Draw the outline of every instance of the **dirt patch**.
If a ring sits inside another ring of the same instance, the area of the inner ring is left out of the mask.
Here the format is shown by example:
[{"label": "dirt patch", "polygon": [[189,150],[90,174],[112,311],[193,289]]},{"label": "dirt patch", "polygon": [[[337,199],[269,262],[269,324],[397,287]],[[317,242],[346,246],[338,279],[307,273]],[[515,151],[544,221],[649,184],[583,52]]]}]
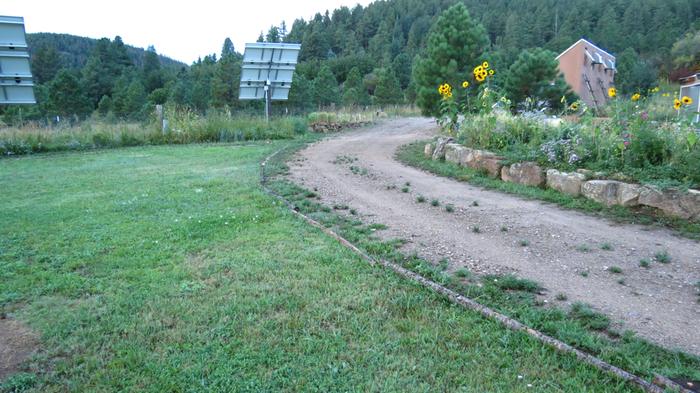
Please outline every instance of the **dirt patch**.
[{"label": "dirt patch", "polygon": [[21,364],[26,360],[37,350],[39,343],[38,336],[29,328],[20,322],[12,319],[0,319],[0,381],[1,381],[20,370]]},{"label": "dirt patch", "polygon": [[[700,320],[700,305],[694,285],[700,280],[700,242],[679,238],[667,230],[634,225],[623,225],[544,203],[484,189],[430,174],[398,163],[393,157],[398,146],[435,135],[438,129],[431,119],[398,119],[317,142],[301,152],[290,165],[292,179],[309,189],[314,189],[328,205],[346,205],[355,210],[365,221],[386,224],[390,228],[379,233],[386,238],[401,238],[408,241],[405,251],[416,251],[420,256],[436,263],[444,258],[448,260],[450,272],[465,267],[476,273],[512,273],[541,283],[547,290],[545,296],[548,301],[564,307],[578,301],[588,303],[611,317],[612,321],[636,332],[647,339],[669,348],[700,355],[700,336],[696,333]],[[654,261],[655,254],[666,250],[671,257],[669,264]],[[640,267],[641,260],[649,261],[649,267]],[[338,157],[353,157],[352,162],[345,162]],[[424,196],[425,202],[419,204],[417,196]],[[367,175],[352,168],[365,168]],[[431,206],[432,199],[439,201],[439,206]]]}]

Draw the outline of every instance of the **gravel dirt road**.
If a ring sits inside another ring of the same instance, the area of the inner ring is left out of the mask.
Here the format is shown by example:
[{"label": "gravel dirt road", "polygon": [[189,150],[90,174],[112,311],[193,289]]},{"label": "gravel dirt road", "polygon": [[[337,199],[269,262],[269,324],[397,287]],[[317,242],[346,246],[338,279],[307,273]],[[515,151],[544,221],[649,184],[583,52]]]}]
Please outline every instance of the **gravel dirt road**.
[{"label": "gravel dirt road", "polygon": [[[700,243],[679,237],[664,229],[619,224],[541,202],[522,199],[516,196],[490,191],[407,167],[393,159],[398,146],[434,136],[439,131],[433,120],[420,118],[386,120],[374,126],[330,137],[306,148],[290,163],[292,180],[318,193],[326,204],[345,204],[356,210],[365,221],[386,224],[389,228],[381,232],[382,237],[407,239],[406,249],[434,262],[447,258],[451,272],[464,267],[475,273],[512,273],[536,281],[546,288],[544,299],[552,305],[584,301],[611,317],[615,323],[665,347],[700,355],[700,305],[694,284],[700,280]],[[671,262],[663,265],[653,260],[656,253],[664,250],[671,256]],[[652,261],[649,268],[639,267],[640,259]],[[416,202],[418,194],[427,198],[426,204]],[[455,206],[452,214],[444,209],[446,203]],[[608,269],[613,266],[621,268],[622,273],[613,273]],[[430,205],[432,198],[440,201],[440,207]],[[566,294],[567,301],[556,300],[559,294]]]}]

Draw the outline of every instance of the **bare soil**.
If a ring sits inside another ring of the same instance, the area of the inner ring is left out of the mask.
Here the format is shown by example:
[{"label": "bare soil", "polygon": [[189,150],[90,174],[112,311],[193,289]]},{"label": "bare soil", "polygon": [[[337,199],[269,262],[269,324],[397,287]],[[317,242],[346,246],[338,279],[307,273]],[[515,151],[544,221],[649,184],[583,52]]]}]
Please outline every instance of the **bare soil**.
[{"label": "bare soil", "polygon": [[38,347],[39,340],[36,334],[30,329],[20,322],[12,319],[0,319],[0,381],[20,370],[21,364],[31,356]]},{"label": "bare soil", "polygon": [[[347,204],[367,221],[388,225],[382,237],[407,239],[406,249],[436,263],[446,257],[451,271],[464,267],[475,273],[513,273],[520,277],[535,280],[547,289],[543,296],[548,303],[562,305],[585,301],[608,316],[623,329],[630,329],[647,339],[668,348],[700,355],[700,305],[694,284],[700,280],[700,243],[678,237],[668,230],[635,225],[623,225],[542,202],[522,199],[516,196],[490,191],[407,167],[393,159],[398,146],[434,136],[439,130],[432,119],[413,118],[387,121],[374,126],[338,135],[313,144],[301,152],[290,164],[292,180],[318,193],[326,204]],[[665,249],[672,258],[669,264],[654,262],[654,254]],[[638,266],[641,259],[650,260],[649,269]],[[446,203],[455,206],[452,214],[444,209]],[[621,268],[622,273],[613,273],[608,269],[614,266]],[[416,201],[418,194],[428,199],[424,204]],[[432,198],[440,201],[440,207],[430,206]]]}]

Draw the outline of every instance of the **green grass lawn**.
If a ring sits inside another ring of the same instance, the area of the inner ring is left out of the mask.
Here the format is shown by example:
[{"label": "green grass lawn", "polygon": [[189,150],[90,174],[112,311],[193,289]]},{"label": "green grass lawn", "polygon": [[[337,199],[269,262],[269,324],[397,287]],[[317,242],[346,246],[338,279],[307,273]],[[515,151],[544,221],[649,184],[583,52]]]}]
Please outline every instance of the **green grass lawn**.
[{"label": "green grass lawn", "polygon": [[259,161],[282,143],[259,144],[254,146],[210,145],[145,147],[0,160],[0,307],[8,316],[25,322],[41,335],[41,351],[27,363],[25,372],[5,381],[0,391],[213,391],[323,391],[606,392],[635,390],[611,377],[520,334],[502,328],[380,268],[369,265],[325,235],[302,222],[262,191],[258,183]]}]

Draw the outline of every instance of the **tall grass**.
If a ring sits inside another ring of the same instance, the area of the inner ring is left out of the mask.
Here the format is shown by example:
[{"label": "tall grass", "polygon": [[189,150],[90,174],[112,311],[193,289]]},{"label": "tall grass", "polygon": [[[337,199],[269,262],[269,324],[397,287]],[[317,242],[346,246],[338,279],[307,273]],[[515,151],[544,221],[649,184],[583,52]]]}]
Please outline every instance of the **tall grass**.
[{"label": "tall grass", "polygon": [[263,117],[233,115],[229,112],[221,111],[211,111],[204,115],[200,115],[192,111],[183,109],[168,109],[165,116],[168,121],[168,129],[164,131],[155,119],[142,123],[111,122],[98,118],[94,118],[75,125],[44,127],[31,124],[20,128],[14,127],[0,129],[0,156],[23,155],[43,152],[96,149],[146,145],[233,142],[256,140],[290,139],[297,135],[307,132],[307,120],[303,117],[273,118],[268,124]]}]

